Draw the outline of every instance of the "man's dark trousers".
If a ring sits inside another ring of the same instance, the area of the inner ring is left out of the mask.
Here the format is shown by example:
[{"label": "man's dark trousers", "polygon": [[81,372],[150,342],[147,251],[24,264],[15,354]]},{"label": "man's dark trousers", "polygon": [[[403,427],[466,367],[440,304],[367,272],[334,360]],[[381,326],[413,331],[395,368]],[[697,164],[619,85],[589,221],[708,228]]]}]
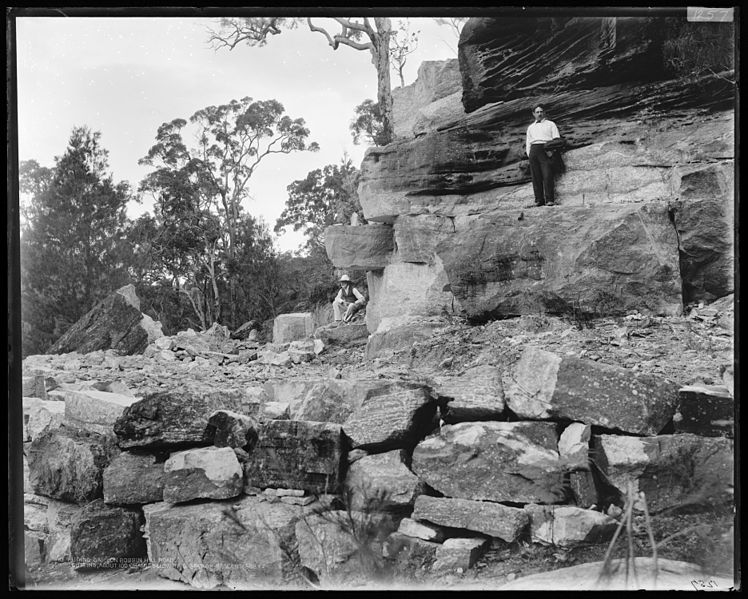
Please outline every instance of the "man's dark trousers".
[{"label": "man's dark trousers", "polygon": [[549,158],[544,149],[544,144],[534,144],[530,146],[530,153],[529,157],[531,173],[536,206],[554,202],[554,177],[551,158]]}]

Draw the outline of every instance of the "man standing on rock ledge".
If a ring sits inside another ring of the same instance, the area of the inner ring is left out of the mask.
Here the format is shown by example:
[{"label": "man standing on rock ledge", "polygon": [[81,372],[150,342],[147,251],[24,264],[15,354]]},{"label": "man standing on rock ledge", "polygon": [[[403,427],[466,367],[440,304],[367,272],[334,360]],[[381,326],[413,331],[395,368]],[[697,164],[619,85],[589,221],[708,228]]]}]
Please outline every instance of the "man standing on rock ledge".
[{"label": "man standing on rock ledge", "polygon": [[560,135],[555,123],[545,118],[543,105],[536,105],[533,110],[535,121],[527,128],[526,145],[526,153],[529,158],[535,201],[536,206],[555,205],[554,186],[554,176],[552,162],[545,149],[546,143],[554,139],[559,139]]}]

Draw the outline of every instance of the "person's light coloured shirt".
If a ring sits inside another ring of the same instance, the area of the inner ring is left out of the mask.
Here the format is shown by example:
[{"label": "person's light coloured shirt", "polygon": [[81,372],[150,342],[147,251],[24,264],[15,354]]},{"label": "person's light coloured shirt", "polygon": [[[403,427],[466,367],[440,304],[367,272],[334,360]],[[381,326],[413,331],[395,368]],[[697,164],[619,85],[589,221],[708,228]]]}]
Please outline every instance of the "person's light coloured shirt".
[{"label": "person's light coloured shirt", "polygon": [[534,122],[527,128],[526,152],[529,157],[530,147],[533,143],[547,142],[560,137],[559,132],[554,122],[544,119],[539,122]]},{"label": "person's light coloured shirt", "polygon": [[[354,287],[352,289],[353,293],[357,299],[357,301],[361,303],[365,303],[365,299],[363,295]],[[343,301],[343,291],[341,287],[334,301]]]}]

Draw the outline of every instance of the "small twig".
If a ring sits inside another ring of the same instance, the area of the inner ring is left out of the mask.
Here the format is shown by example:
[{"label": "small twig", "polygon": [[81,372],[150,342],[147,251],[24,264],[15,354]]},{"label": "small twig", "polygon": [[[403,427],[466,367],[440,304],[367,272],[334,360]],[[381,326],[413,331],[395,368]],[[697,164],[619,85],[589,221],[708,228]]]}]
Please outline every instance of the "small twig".
[{"label": "small twig", "polygon": [[652,557],[654,570],[653,573],[653,589],[656,589],[658,572],[658,560],[657,545],[655,542],[651,522],[644,492],[640,492],[640,496],[644,511],[645,521],[650,543],[652,548]]}]

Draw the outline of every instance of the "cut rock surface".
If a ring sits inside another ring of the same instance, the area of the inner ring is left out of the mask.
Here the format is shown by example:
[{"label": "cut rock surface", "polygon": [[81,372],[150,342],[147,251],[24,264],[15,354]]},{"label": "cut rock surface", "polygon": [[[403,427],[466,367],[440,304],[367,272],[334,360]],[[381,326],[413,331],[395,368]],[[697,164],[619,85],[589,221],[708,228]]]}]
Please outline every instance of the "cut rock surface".
[{"label": "cut rock surface", "polygon": [[244,484],[242,468],[232,448],[228,447],[207,447],[209,448],[193,449],[175,453],[164,463],[164,486],[163,495],[164,501],[171,503],[179,503],[197,499],[225,499],[237,496],[242,492]]}]

